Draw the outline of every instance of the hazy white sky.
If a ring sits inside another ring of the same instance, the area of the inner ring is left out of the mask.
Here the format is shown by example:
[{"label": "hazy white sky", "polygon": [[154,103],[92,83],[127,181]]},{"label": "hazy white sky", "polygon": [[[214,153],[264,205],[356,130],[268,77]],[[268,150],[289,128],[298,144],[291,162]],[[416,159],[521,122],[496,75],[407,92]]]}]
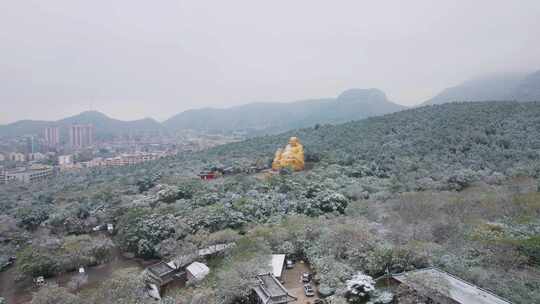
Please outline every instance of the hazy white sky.
[{"label": "hazy white sky", "polygon": [[56,119],[90,109],[99,110],[115,118],[132,119],[150,116],[162,120],[186,109],[210,106],[222,107],[257,101],[290,101],[308,98],[337,96],[344,89],[377,87],[386,92],[392,101],[411,106],[424,101],[443,88],[454,85],[470,77],[492,72],[540,69],[540,1],[536,0],[362,1],[273,0],[269,1],[243,0],[212,1],[62,0],[0,0],[0,124],[22,119]]}]

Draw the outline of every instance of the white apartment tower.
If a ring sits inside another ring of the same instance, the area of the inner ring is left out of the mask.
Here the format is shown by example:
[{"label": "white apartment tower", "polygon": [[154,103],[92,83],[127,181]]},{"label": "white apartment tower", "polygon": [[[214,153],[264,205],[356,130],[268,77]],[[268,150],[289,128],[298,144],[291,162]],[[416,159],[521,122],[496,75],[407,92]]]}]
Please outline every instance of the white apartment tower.
[{"label": "white apartment tower", "polygon": [[89,124],[79,125],[71,125],[69,132],[70,144],[72,148],[84,148],[93,145],[94,141],[94,130],[93,125]]}]

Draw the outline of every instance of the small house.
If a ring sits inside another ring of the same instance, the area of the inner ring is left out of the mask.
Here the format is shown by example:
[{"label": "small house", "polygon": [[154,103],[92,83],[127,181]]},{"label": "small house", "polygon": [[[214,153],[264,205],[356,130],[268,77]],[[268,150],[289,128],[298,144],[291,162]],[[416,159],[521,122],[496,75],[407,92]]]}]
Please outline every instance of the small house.
[{"label": "small house", "polygon": [[254,302],[258,304],[284,304],[298,300],[297,298],[289,294],[285,288],[276,278],[273,273],[267,273],[265,274],[261,274],[256,277],[257,283],[252,287]]},{"label": "small house", "polygon": [[215,171],[201,171],[198,176],[199,176],[201,180],[212,180],[218,177],[218,173]]},{"label": "small house", "polygon": [[180,277],[183,273],[180,272],[178,268],[175,267],[174,263],[159,262],[150,266],[146,270],[146,280],[148,284],[154,284],[160,287],[163,286]]},{"label": "small house", "polygon": [[193,262],[186,268],[186,272],[188,281],[193,282],[197,282],[202,280],[209,274],[210,270],[205,264],[198,262]]}]

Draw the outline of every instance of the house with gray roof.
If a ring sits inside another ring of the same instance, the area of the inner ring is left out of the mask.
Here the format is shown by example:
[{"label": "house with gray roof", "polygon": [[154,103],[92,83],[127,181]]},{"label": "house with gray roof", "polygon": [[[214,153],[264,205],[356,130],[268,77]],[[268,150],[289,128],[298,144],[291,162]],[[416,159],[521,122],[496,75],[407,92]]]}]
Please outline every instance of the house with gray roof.
[{"label": "house with gray roof", "polygon": [[256,277],[257,283],[252,287],[253,295],[257,304],[284,304],[295,301],[298,299],[290,295],[283,285],[276,278],[273,273],[264,273],[266,274],[261,274]]},{"label": "house with gray roof", "polygon": [[391,275],[392,279],[401,284],[403,284],[434,301],[435,303],[462,304],[511,304],[511,302],[473,284],[465,281],[453,275],[439,269],[432,267]]}]

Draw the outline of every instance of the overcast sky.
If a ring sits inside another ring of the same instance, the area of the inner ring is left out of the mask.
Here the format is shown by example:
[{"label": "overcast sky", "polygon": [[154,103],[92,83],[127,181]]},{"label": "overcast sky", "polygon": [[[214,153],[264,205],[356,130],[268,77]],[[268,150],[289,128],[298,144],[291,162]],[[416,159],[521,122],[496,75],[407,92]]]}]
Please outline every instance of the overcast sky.
[{"label": "overcast sky", "polygon": [[86,0],[2,0],[0,4],[0,124],[22,119],[57,119],[89,109],[98,110],[118,119],[152,117],[162,120],[186,109],[210,106],[222,107],[258,101],[290,101],[319,97],[332,97],[349,88],[380,88],[395,102],[407,105],[419,104],[444,88],[485,73],[540,69],[540,1],[536,0],[362,1],[273,0],[269,1],[243,0],[186,1]]}]

